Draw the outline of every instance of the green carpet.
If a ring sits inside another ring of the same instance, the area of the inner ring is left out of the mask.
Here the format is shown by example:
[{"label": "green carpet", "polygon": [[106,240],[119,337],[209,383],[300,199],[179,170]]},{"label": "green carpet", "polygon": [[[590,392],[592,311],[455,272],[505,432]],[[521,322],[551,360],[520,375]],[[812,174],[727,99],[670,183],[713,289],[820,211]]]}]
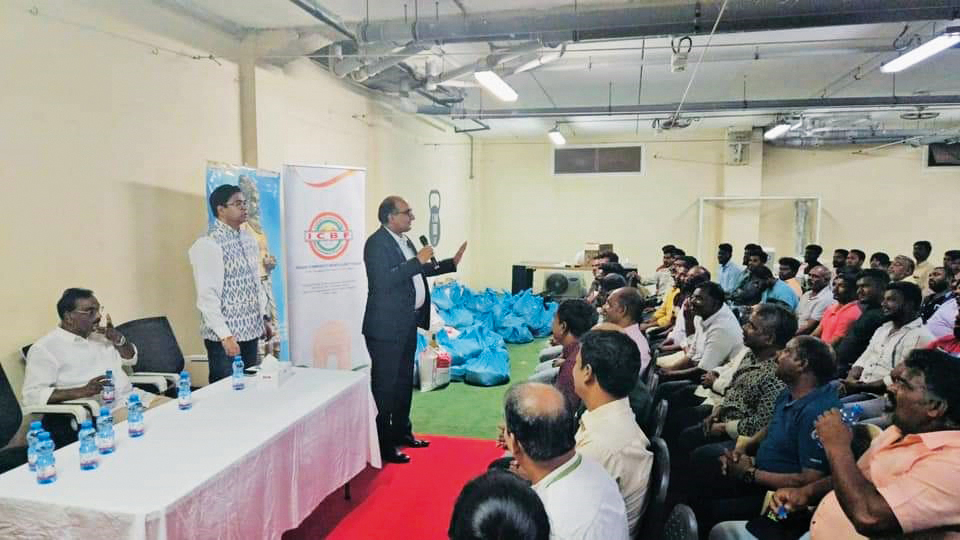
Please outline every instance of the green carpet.
[{"label": "green carpet", "polygon": [[414,388],[414,393],[411,417],[415,432],[422,434],[452,435],[488,439],[495,439],[497,435],[497,426],[503,422],[503,395],[510,384],[526,380],[533,371],[538,361],[538,354],[541,349],[549,345],[544,337],[522,345],[507,345],[511,367],[511,379],[509,384],[493,387],[478,387],[455,381],[443,389],[423,393]]}]

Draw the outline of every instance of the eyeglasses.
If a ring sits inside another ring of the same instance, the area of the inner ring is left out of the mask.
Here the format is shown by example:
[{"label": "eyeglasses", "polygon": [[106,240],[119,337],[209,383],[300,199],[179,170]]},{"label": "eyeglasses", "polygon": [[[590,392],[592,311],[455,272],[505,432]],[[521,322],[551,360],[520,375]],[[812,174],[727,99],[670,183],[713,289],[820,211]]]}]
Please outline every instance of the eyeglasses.
[{"label": "eyeglasses", "polygon": [[103,313],[103,306],[98,306],[96,307],[92,307],[84,309],[75,309],[74,312],[82,314],[88,317],[91,317],[95,315]]},{"label": "eyeglasses", "polygon": [[402,211],[394,211],[394,214],[404,214],[408,216],[412,216],[413,215],[413,211],[412,207]]},{"label": "eyeglasses", "polygon": [[245,200],[238,200],[231,203],[227,203],[226,207],[227,206],[233,206],[237,208],[245,208],[248,206],[248,202]]}]

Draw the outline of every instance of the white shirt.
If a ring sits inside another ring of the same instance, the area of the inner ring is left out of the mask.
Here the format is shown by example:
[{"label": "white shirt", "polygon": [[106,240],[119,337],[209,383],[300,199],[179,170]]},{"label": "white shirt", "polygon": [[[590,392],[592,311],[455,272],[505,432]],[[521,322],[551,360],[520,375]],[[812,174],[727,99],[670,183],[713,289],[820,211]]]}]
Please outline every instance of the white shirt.
[{"label": "white shirt", "polygon": [[927,322],[926,327],[936,339],[938,338],[953,334],[953,330],[958,311],[957,297],[954,297],[941,304]]},{"label": "white shirt", "polygon": [[[189,249],[188,254],[193,270],[197,295],[197,307],[201,314],[204,325],[214,332],[221,340],[233,336],[222,311],[222,302],[224,279],[223,251],[218,242],[208,235],[203,235]],[[246,229],[241,229],[240,234],[246,255],[254,276],[259,276],[260,258],[259,246],[255,237]],[[267,298],[265,288],[261,285],[259,291],[260,316],[267,314]]]},{"label": "white shirt", "polygon": [[743,346],[733,355],[727,363],[712,370],[718,373],[718,376],[709,390],[699,385],[694,392],[696,396],[705,398],[704,405],[716,405],[722,402],[727,388],[732,381],[734,375],[739,368],[743,359],[750,350],[747,346]]},{"label": "white shirt", "polygon": [[[34,343],[28,351],[22,397],[24,406],[46,405],[54,390],[82,387],[95,377],[102,375],[108,370],[112,370],[116,393],[113,408],[125,406],[126,398],[134,390],[127,375],[123,370],[123,365],[134,365],[137,361],[137,353],[130,359],[123,359],[110,341],[98,333],[92,333],[87,339],[57,327]],[[148,406],[154,395],[149,393],[137,391],[141,396],[143,403]],[[99,395],[89,398],[99,400]]]},{"label": "white shirt", "polygon": [[639,323],[634,324],[623,328],[623,332],[628,336],[636,343],[641,355],[641,366],[640,371],[644,373],[651,360],[650,346],[643,333],[639,328]]},{"label": "white shirt", "polygon": [[797,307],[795,312],[798,319],[798,325],[801,327],[807,325],[811,320],[822,321],[823,313],[828,307],[836,302],[830,287],[824,287],[819,293],[815,293],[812,289],[805,292],[800,296]]},{"label": "white shirt", "polygon": [[625,505],[616,484],[603,467],[591,459],[575,453],[573,457],[532,486],[543,503],[550,522],[550,539],[561,540],[628,540],[629,536]]},{"label": "white shirt", "polygon": [[624,500],[629,528],[633,535],[636,531],[642,508],[646,495],[653,463],[653,454],[648,450],[649,441],[638,425],[627,397],[603,405],[591,411],[584,412],[580,421],[580,426],[575,436],[577,452],[598,462],[615,481]]},{"label": "white shirt", "polygon": [[898,329],[894,329],[893,322],[889,321],[880,326],[873,335],[867,348],[852,366],[863,368],[859,381],[868,383],[882,380],[898,365],[905,360],[908,355],[913,349],[925,347],[935,339],[930,332],[923,326],[922,319],[918,318]]},{"label": "white shirt", "polygon": [[[404,235],[398,235],[385,226],[384,229],[392,236],[399,246],[402,252],[407,259],[416,258],[417,253],[412,249],[410,240]],[[419,273],[412,277],[415,293],[415,304],[414,309],[418,309],[424,304],[426,293],[422,275]]]},{"label": "white shirt", "polygon": [[702,322],[703,345],[698,364],[700,368],[709,371],[727,362],[730,357],[743,346],[743,338],[741,325],[728,305],[724,304],[718,311]]}]

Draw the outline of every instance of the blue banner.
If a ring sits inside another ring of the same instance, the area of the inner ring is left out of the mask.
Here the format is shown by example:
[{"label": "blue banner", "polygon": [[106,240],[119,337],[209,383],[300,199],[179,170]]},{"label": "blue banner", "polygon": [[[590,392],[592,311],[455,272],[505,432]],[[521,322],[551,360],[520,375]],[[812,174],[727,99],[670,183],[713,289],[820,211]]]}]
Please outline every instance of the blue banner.
[{"label": "blue banner", "polygon": [[[260,249],[260,276],[268,293],[268,311],[274,318],[277,337],[265,345],[265,352],[269,352],[281,359],[289,360],[288,334],[284,280],[285,273],[284,268],[280,182],[280,173],[213,162],[208,162],[206,173],[206,189],[207,197],[218,186],[226,184],[237,185],[243,192],[248,204],[248,222],[243,225],[257,238]],[[208,222],[212,225],[215,218],[208,205]]]}]

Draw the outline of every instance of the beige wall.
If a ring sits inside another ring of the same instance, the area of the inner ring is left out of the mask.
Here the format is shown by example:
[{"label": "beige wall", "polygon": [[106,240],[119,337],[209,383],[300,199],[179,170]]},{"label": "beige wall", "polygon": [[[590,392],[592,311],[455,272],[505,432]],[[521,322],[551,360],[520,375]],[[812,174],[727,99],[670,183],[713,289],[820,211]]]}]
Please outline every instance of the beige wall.
[{"label": "beige wall", "polygon": [[[0,179],[8,194],[0,200],[0,250],[6,263],[1,298],[9,313],[0,336],[0,363],[15,374],[20,368],[18,350],[57,324],[54,305],[64,287],[91,287],[116,322],[157,314],[168,315],[185,353],[202,353],[192,278],[185,250],[206,227],[203,175],[206,161],[241,162],[237,65],[221,59],[221,64],[150,51],[155,45],[193,54],[204,54],[76,4],[48,2],[49,15],[145,42],[150,46],[29,14],[18,6],[0,3],[0,48],[9,52],[1,75],[0,122],[4,140],[0,147]],[[276,170],[285,162],[368,166],[368,228],[376,224],[375,205],[388,193],[406,196],[421,218],[413,233],[426,232],[428,189],[437,188],[443,192],[443,235],[440,254],[453,254],[455,240],[468,238],[470,210],[466,190],[469,165],[466,138],[372,106],[370,101],[303,61],[286,67],[257,69],[257,96],[260,167]],[[11,381],[19,393],[20,380]]]}]

